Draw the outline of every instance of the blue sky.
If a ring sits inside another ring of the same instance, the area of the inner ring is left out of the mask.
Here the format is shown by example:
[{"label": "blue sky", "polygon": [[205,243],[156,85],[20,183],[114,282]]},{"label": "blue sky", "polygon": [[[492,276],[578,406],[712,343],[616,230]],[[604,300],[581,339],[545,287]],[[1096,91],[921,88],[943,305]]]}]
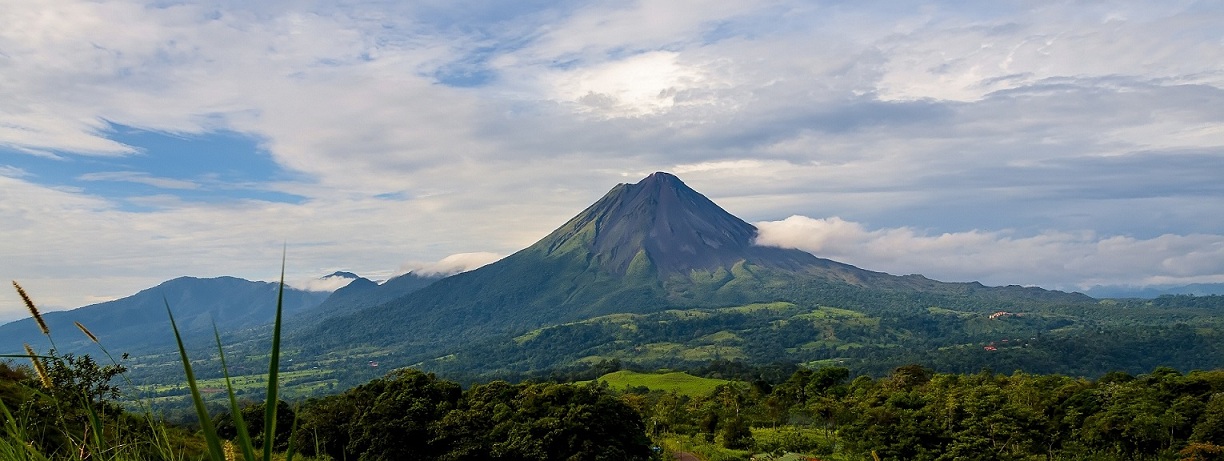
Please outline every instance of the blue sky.
[{"label": "blue sky", "polygon": [[[760,243],[798,248],[870,269],[959,281],[1082,289],[1097,285],[1163,285],[1224,281],[1224,52],[1224,8],[1217,2],[823,2],[817,1],[527,2],[157,2],[48,0],[14,3],[0,15],[0,174],[0,276],[21,282],[49,311],[114,299],[181,275],[275,279],[282,245],[287,245],[289,279],[298,286],[335,287],[310,280],[342,268],[379,279],[410,270],[456,270],[473,267],[530,245],[620,182],[634,182],[654,171],[670,171],[761,230]],[[23,315],[17,298],[0,296],[0,322]]]},{"label": "blue sky", "polygon": [[222,131],[191,135],[149,131],[122,125],[110,125],[102,133],[106,138],[130,147],[133,152],[119,156],[78,156],[71,153],[50,151],[45,155],[22,155],[22,151],[10,149],[5,152],[7,168],[19,170],[26,176],[44,186],[76,189],[83,194],[107,198],[123,211],[154,212],[156,207],[143,204],[141,199],[154,195],[167,195],[179,200],[208,203],[244,200],[303,203],[304,197],[272,190],[265,185],[282,180],[293,180],[296,175],[280,167],[267,152],[261,149],[257,140],[239,133]]}]

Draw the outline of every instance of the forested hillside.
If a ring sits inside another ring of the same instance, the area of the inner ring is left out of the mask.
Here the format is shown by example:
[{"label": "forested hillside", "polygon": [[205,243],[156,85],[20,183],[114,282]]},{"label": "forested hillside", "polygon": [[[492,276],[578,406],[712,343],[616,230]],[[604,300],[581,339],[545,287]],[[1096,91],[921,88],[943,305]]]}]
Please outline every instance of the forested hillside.
[{"label": "forested hillside", "polygon": [[750,454],[795,452],[828,459],[871,459],[873,454],[884,460],[1013,460],[1046,459],[1079,460],[1134,459],[1209,460],[1224,457],[1224,370],[1183,372],[1161,367],[1144,374],[1111,373],[1094,380],[1024,373],[998,374],[987,371],[970,374],[934,373],[920,366],[902,366],[882,378],[853,377],[846,368],[800,369],[780,384],[759,380],[731,382],[699,397],[632,387],[623,398],[642,410],[654,438],[706,454],[710,459],[746,459]]},{"label": "forested hillside", "polygon": [[847,295],[842,307],[784,302],[762,303],[722,308],[671,310],[648,314],[616,314],[534,330],[513,338],[491,340],[413,365],[457,376],[503,375],[582,366],[613,359],[647,369],[698,367],[712,360],[738,360],[757,365],[776,362],[850,367],[855,373],[880,376],[901,365],[917,363],[942,372],[971,373],[986,368],[1002,371],[1021,370],[1032,373],[1055,373],[1094,378],[1111,371],[1138,373],[1163,365],[1186,369],[1212,369],[1224,363],[1224,297],[1167,296],[1152,300],[1110,300],[1088,304],[978,303],[959,298],[897,296],[893,301],[867,306]]}]

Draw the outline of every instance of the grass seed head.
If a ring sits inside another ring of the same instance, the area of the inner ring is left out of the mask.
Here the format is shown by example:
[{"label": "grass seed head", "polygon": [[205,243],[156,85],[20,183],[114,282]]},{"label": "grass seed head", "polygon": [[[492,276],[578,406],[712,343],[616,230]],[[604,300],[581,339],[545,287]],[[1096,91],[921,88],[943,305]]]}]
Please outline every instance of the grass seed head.
[{"label": "grass seed head", "polygon": [[49,329],[39,311],[31,299],[25,291],[16,281],[12,281],[13,285],[34,319],[42,333],[45,335],[49,335]]},{"label": "grass seed head", "polygon": [[85,334],[89,339],[95,343],[99,343],[98,338],[93,334],[83,325],[79,322],[74,321],[75,326]]},{"label": "grass seed head", "polygon": [[51,389],[53,386],[45,366],[41,360],[37,356],[32,347],[28,344],[24,344],[25,349],[33,364],[36,373],[45,388]]}]

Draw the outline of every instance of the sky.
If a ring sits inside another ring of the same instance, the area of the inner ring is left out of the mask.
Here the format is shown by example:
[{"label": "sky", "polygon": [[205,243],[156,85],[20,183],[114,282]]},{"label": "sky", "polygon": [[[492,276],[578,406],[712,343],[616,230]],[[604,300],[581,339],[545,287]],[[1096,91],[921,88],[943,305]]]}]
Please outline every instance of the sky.
[{"label": "sky", "polygon": [[[1212,1],[797,1],[783,0],[563,1],[244,1],[4,0],[0,16],[0,198],[0,279],[18,281],[45,310],[66,309],[122,297],[180,275],[278,280],[284,251],[286,278],[294,286],[334,290],[337,281],[317,278],[341,269],[379,280],[410,270],[444,272],[473,268],[527,247],[616,186],[665,170],[760,229],[759,244],[797,248],[869,269],[955,281],[1079,290],[1098,285],[1148,286],[1224,282],[1224,4]],[[0,295],[0,322],[25,316],[19,297]]]}]

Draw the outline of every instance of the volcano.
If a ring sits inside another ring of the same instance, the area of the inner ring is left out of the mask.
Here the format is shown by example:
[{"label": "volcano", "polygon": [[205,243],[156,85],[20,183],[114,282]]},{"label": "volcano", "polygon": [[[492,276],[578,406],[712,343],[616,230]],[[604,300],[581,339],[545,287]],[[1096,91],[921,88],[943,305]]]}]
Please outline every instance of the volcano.
[{"label": "volcano", "polygon": [[675,176],[664,172],[657,172],[635,184],[619,184],[597,202],[536,244],[550,254],[565,251],[579,251],[589,253],[603,269],[613,273],[624,274],[636,258],[647,258],[663,279],[671,275],[682,275],[694,270],[707,271],[730,267],[742,261],[755,261],[768,266],[793,268],[812,263],[815,258],[805,252],[753,246],[756,228],[722,209],[706,197],[690,188]]},{"label": "volcano", "polygon": [[532,246],[479,269],[445,278],[397,299],[327,321],[305,334],[316,347],[342,347],[355,343],[394,348],[410,356],[434,354],[458,344],[503,335],[513,335],[539,327],[618,313],[648,313],[671,309],[726,306],[754,302],[785,300],[807,303],[853,300],[863,306],[896,293],[945,296],[974,296],[980,299],[1025,299],[1078,302],[1092,299],[1087,296],[1020,287],[989,288],[977,283],[943,283],[917,275],[897,276],[866,270],[796,250],[753,245],[758,229],[729,213],[673,175],[659,171],[634,184],[617,184],[602,198]]}]

